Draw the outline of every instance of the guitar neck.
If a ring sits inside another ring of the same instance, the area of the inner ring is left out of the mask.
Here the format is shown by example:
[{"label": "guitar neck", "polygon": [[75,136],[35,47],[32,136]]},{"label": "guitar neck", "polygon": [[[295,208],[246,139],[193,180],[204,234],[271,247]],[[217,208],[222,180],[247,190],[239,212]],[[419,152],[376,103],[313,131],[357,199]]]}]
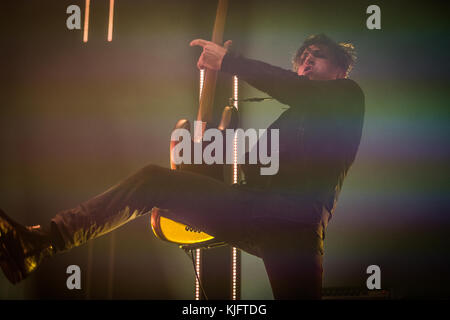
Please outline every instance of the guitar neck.
[{"label": "guitar neck", "polygon": [[[214,70],[206,69],[205,72],[205,77],[204,84],[200,99],[200,103],[197,118],[198,121],[207,122],[212,122],[212,112],[214,100],[218,71]],[[213,32],[212,38],[212,42],[217,44],[222,45],[223,41],[223,37],[225,25],[225,21],[228,7],[228,0],[219,0],[216,15]]]}]

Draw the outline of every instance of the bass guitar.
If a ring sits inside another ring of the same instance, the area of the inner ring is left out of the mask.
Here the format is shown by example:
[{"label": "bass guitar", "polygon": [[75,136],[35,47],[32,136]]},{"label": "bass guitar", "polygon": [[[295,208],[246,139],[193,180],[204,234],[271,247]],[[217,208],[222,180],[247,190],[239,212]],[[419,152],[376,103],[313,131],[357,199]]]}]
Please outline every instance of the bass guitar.
[{"label": "bass guitar", "polygon": [[[211,247],[225,244],[208,234],[191,226],[186,225],[163,216],[163,210],[158,208],[153,208],[151,215],[151,223],[152,229],[157,238],[166,241],[177,244],[182,247],[190,249]],[[213,104],[218,74],[218,71],[207,69],[204,72],[204,80],[200,95],[200,101],[197,118],[202,123],[201,130],[194,132],[194,138],[191,144],[201,143],[202,151],[204,147],[202,137],[204,132],[212,120]],[[204,165],[188,164],[176,165],[174,159],[173,150],[179,141],[170,141],[170,165],[172,170],[184,170],[198,173],[212,177],[221,180],[228,180],[232,172],[228,166],[224,165]],[[223,36],[228,5],[228,0],[219,0],[217,9],[212,38],[212,42],[222,45],[223,41]],[[235,129],[238,125],[238,115],[235,106],[226,106],[223,111],[221,121],[218,129],[224,133],[226,129]],[[190,122],[186,119],[181,119],[175,124],[175,129],[181,129],[191,130]]]}]

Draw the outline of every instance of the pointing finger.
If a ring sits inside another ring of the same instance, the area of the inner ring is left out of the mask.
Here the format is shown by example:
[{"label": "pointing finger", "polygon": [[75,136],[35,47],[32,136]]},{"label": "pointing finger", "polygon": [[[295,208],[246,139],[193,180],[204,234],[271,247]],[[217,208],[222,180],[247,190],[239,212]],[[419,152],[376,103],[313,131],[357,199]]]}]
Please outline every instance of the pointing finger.
[{"label": "pointing finger", "polygon": [[208,41],[201,39],[195,39],[190,42],[190,46],[198,46],[205,47],[208,43]]}]

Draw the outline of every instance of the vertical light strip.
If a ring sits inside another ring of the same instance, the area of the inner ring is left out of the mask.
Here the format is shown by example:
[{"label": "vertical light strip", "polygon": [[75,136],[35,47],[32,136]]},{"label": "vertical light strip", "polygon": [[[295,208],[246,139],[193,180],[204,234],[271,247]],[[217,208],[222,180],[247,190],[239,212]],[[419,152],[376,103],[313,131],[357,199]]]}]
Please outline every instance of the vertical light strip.
[{"label": "vertical light strip", "polygon": [[[201,279],[201,249],[196,249],[196,254],[195,265],[196,271],[197,277],[196,275],[195,290],[195,300],[200,300],[200,286],[199,279]],[[205,69],[201,69],[200,72],[200,83],[199,96],[199,100],[200,100],[204,84],[205,73]]]},{"label": "vertical light strip", "polygon": [[238,138],[237,133],[236,131],[234,138],[233,153],[234,151],[233,166],[233,184],[237,184],[238,182],[238,173],[237,168],[238,170],[237,161],[237,150]]},{"label": "vertical light strip", "polygon": [[196,249],[196,255],[195,253],[196,261],[195,266],[196,270],[197,278],[196,276],[195,291],[195,300],[200,300],[200,285],[199,281],[200,277],[201,255],[201,249]]},{"label": "vertical light strip", "polygon": [[200,72],[200,85],[199,96],[199,100],[200,100],[202,92],[202,91],[204,84],[205,73],[205,69],[201,69]]},{"label": "vertical light strip", "polygon": [[238,78],[237,76],[233,76],[233,91],[234,105],[238,110]]},{"label": "vertical light strip", "polygon": [[[237,300],[237,248],[233,247],[232,250],[232,300]],[[237,135],[235,135],[234,140],[234,153],[233,176],[233,183],[236,184],[238,183],[238,175],[237,152]],[[233,89],[234,107],[238,110],[238,77],[233,75]]]},{"label": "vertical light strip", "polygon": [[[234,140],[234,153],[233,174],[233,183],[236,184],[238,183],[238,174],[237,153],[237,135],[235,135]],[[233,104],[236,109],[238,109],[238,78],[237,76],[233,76],[233,96],[234,102]]]},{"label": "vertical light strip", "polygon": [[237,256],[238,252],[237,251],[238,249],[234,247],[232,249],[232,300],[237,300]]},{"label": "vertical light strip", "polygon": [[89,14],[90,4],[90,0],[86,0],[85,3],[85,14],[84,27],[83,42],[88,42],[88,37],[89,19]]},{"label": "vertical light strip", "polygon": [[108,33],[108,39],[107,37],[108,42],[110,42],[112,41],[113,31],[114,7],[114,0],[110,0],[109,15]]}]

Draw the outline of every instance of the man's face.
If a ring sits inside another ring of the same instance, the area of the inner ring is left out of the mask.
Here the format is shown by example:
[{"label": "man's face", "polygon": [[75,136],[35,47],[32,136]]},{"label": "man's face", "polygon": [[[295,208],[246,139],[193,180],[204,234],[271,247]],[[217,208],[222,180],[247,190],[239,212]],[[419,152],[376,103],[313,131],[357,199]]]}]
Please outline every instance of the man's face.
[{"label": "man's face", "polygon": [[330,53],[327,47],[320,45],[313,45],[315,44],[309,46],[305,49],[300,57],[298,71],[297,69],[297,74],[301,76],[305,76],[312,80],[331,80],[344,77],[342,70],[333,64],[332,58]]}]

